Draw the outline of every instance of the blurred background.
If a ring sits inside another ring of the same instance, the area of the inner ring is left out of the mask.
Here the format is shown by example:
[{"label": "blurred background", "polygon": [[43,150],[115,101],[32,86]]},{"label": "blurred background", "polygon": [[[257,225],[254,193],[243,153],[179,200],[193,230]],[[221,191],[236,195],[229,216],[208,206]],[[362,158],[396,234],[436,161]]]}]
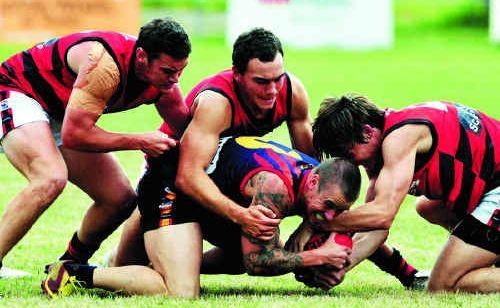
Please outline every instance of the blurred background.
[{"label": "blurred background", "polygon": [[[193,51],[179,84],[185,94],[203,78],[231,66],[231,42],[235,35],[253,25],[266,26],[276,32],[285,43],[285,68],[300,78],[308,91],[311,115],[313,119],[323,98],[348,92],[356,92],[366,95],[381,107],[400,108],[418,102],[436,100],[456,101],[478,109],[496,118],[500,118],[500,47],[496,44],[497,30],[496,14],[499,0],[226,0],[79,0],[0,0],[0,60],[48,38],[70,32],[88,29],[108,29],[137,34],[140,25],[155,17],[171,16],[183,25],[191,36]],[[89,198],[73,186],[68,186],[60,197],[9,256],[6,264],[34,273],[45,264],[54,260],[62,251],[90,202]],[[448,235],[446,231],[424,222],[415,212],[412,198],[408,196],[391,230],[390,241],[403,251],[411,263],[420,268],[430,269]],[[103,116],[98,124],[111,131],[132,132],[152,131],[162,122],[153,106],[143,106],[134,110]],[[353,272],[342,288],[352,288],[354,297],[365,290],[357,289],[359,285],[399,287],[392,278],[382,274],[368,264]],[[0,154],[0,210],[25,184],[24,180]],[[144,157],[141,152],[127,151],[116,153],[133,183],[137,177]],[[290,141],[285,127],[273,131],[270,137],[286,144]],[[117,232],[105,243],[94,259],[98,259],[118,241]],[[297,221],[285,222],[283,234],[290,234]],[[231,287],[231,283],[207,277],[209,283]],[[34,263],[31,259],[33,253],[40,257]],[[411,298],[401,293],[401,300]]]}]

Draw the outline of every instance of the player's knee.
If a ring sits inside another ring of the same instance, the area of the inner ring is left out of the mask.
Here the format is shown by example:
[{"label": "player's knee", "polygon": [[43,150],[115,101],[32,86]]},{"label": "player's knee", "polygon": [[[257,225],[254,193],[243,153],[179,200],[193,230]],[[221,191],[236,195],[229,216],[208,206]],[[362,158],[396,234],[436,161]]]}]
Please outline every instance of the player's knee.
[{"label": "player's knee", "polygon": [[67,177],[63,174],[60,175],[54,174],[41,179],[38,179],[30,183],[31,188],[31,192],[34,198],[36,198],[40,201],[38,203],[41,208],[47,208],[60,194],[63,190],[66,185],[67,181]]},{"label": "player's knee", "polygon": [[110,194],[105,198],[100,200],[95,200],[104,205],[111,211],[121,213],[120,216],[129,217],[135,207],[136,203],[136,194],[132,187],[128,186],[124,186]]},{"label": "player's knee", "polygon": [[429,292],[433,293],[442,292],[446,292],[455,291],[456,281],[452,281],[451,279],[446,279],[440,280],[430,278],[427,288]]}]

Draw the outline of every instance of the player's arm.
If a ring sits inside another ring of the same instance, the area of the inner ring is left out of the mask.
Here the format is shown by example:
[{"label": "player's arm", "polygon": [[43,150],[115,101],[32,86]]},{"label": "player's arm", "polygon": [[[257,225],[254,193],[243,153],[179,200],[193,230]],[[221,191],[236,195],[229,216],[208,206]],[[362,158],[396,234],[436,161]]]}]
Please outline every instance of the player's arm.
[{"label": "player's arm", "polygon": [[389,134],[383,142],[382,147],[383,160],[384,164],[375,183],[375,196],[373,201],[369,202],[350,211],[346,211],[335,218],[329,223],[329,228],[333,231],[342,232],[353,231],[355,232],[382,229],[388,230],[390,227],[403,200],[408,191],[413,176],[416,154],[420,143],[423,137],[428,131],[427,127],[420,125],[406,125]]},{"label": "player's arm", "polygon": [[162,118],[169,126],[173,131],[175,135],[171,136],[179,140],[182,135],[188,123],[189,119],[189,109],[185,103],[180,89],[178,85],[174,85],[170,91],[162,93],[159,99],[155,104],[155,106],[159,114]]},{"label": "player's arm", "polygon": [[193,112],[193,117],[181,139],[179,165],[176,180],[176,187],[195,200],[212,211],[242,226],[243,230],[253,235],[267,239],[271,238],[274,230],[279,224],[279,219],[271,218],[262,213],[273,216],[273,212],[265,208],[259,210],[254,208],[250,209],[242,207],[224,195],[210,178],[205,171],[217,149],[220,133],[229,127],[231,123],[231,108],[226,98],[219,94],[211,91],[205,91],[199,95],[196,102],[196,108]]},{"label": "player's arm", "polygon": [[[247,273],[251,275],[270,276],[281,275],[292,271],[298,268],[323,265],[331,265],[336,267],[340,267],[344,265],[348,257],[349,249],[343,246],[335,245],[333,240],[317,249],[296,253],[288,251],[281,247],[279,235],[279,228],[274,233],[273,237],[268,241],[263,241],[243,232],[242,239],[242,246],[243,258]],[[290,204],[290,198],[288,189],[281,178],[275,174],[270,172],[260,172],[251,178],[245,187],[245,193],[253,196],[251,207],[259,204],[268,208],[280,216]]]},{"label": "player's arm", "polygon": [[71,68],[77,75],[65,114],[62,130],[62,139],[65,147],[84,151],[103,152],[121,150],[140,150],[153,155],[159,154],[176,143],[161,133],[131,134],[114,133],[106,131],[97,126],[96,123],[103,112],[107,102],[116,91],[120,81],[120,75],[117,65],[109,54],[101,44],[96,42],[85,42],[72,48],[68,54],[68,62]]},{"label": "player's arm", "polygon": [[290,118],[287,123],[293,147],[309,155],[314,156],[315,154],[314,148],[312,142],[312,123],[309,112],[309,102],[307,93],[305,88],[298,78],[290,75],[292,86],[292,104]]}]

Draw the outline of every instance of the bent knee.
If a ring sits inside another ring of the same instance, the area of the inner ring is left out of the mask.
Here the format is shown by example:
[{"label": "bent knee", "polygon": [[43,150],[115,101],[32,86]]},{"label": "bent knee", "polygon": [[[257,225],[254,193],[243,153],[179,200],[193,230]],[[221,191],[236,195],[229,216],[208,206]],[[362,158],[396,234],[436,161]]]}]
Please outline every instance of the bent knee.
[{"label": "bent knee", "polygon": [[48,207],[61,193],[66,185],[67,181],[67,177],[63,175],[51,175],[50,177],[46,177],[42,179],[37,179],[30,183],[31,192],[34,198],[36,198],[39,200],[38,204],[43,208]]},{"label": "bent knee", "polygon": [[131,213],[135,206],[136,194],[134,190],[133,190],[131,186],[124,186],[119,189],[113,191],[109,191],[106,196],[103,196],[96,200],[95,201],[101,204],[105,204],[105,205],[117,210],[124,211],[129,211]]},{"label": "bent knee", "polygon": [[431,279],[428,284],[427,289],[428,291],[432,293],[443,292],[451,292],[455,290],[456,286],[456,282],[446,280],[442,281],[439,281]]}]

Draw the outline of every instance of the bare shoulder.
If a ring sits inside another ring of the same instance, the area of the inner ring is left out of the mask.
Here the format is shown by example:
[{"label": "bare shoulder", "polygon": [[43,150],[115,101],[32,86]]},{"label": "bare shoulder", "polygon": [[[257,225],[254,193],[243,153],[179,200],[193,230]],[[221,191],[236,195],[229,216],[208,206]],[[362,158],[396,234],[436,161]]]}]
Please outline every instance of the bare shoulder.
[{"label": "bare shoulder", "polygon": [[289,189],[282,178],[275,173],[266,171],[262,171],[257,173],[249,179],[245,186],[244,193],[247,197],[253,198],[253,203],[263,205],[271,209],[276,213],[283,213],[286,208],[291,204],[291,197]]},{"label": "bare shoulder", "polygon": [[383,144],[383,149],[391,150],[392,151],[406,147],[410,147],[415,148],[417,153],[425,153],[429,151],[432,146],[433,141],[433,137],[431,132],[428,126],[423,124],[407,124],[395,130],[385,137]]}]

